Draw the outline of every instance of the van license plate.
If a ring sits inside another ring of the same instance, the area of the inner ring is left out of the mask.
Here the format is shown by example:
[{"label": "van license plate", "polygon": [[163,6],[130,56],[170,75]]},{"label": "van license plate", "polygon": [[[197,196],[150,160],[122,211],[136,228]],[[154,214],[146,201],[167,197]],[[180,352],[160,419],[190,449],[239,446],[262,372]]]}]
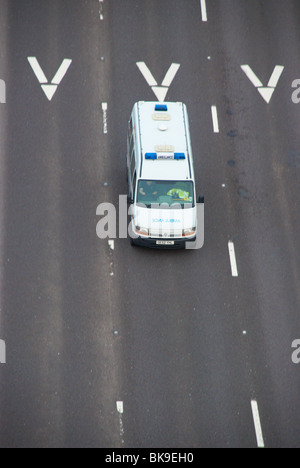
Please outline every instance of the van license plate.
[{"label": "van license plate", "polygon": [[173,245],[176,243],[173,241],[169,241],[165,240],[167,241],[156,241],[156,244],[159,245]]}]

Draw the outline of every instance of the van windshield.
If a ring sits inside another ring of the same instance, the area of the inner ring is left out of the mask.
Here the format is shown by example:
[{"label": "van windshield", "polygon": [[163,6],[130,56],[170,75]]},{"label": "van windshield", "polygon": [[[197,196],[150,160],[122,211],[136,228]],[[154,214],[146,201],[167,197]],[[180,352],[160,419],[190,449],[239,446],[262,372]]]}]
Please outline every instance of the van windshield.
[{"label": "van windshield", "polygon": [[192,181],[166,181],[144,180],[140,180],[138,184],[137,203],[139,205],[146,205],[149,209],[153,205],[157,204],[167,208],[180,208],[189,206],[194,208],[194,187]]}]

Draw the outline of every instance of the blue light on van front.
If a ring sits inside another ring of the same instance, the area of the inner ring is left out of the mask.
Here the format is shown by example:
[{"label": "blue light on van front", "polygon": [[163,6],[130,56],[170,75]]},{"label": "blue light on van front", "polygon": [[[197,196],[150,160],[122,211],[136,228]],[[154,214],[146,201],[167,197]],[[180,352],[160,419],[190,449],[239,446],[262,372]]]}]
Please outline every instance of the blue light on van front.
[{"label": "blue light on van front", "polygon": [[145,159],[152,160],[158,159],[157,158],[157,153],[145,153]]},{"label": "blue light on van front", "polygon": [[182,160],[185,159],[185,154],[183,153],[174,153],[174,159],[178,160]]},{"label": "blue light on van front", "polygon": [[158,104],[156,105],[155,106],[155,111],[166,111],[168,110],[167,105],[163,104]]}]

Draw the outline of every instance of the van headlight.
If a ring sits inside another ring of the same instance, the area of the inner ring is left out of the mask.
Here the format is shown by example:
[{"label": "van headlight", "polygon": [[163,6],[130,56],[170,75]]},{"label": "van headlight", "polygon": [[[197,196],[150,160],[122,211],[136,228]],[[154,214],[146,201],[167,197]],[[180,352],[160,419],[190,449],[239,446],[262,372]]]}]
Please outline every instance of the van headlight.
[{"label": "van headlight", "polygon": [[196,227],[192,227],[194,228],[184,229],[183,232],[183,237],[190,236],[194,235],[196,232]]},{"label": "van headlight", "polygon": [[144,236],[149,236],[149,229],[138,226],[136,226],[136,233]]}]

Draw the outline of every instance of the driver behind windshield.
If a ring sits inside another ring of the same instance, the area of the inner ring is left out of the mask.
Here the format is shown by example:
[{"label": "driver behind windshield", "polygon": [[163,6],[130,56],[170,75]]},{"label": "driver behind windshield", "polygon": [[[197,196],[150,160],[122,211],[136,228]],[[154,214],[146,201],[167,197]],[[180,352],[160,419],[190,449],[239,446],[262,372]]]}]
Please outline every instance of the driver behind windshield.
[{"label": "driver behind windshield", "polygon": [[139,189],[139,193],[145,200],[151,198],[156,199],[156,197],[158,193],[156,188],[156,184],[152,181],[147,181],[142,184],[141,182],[141,186]]}]

